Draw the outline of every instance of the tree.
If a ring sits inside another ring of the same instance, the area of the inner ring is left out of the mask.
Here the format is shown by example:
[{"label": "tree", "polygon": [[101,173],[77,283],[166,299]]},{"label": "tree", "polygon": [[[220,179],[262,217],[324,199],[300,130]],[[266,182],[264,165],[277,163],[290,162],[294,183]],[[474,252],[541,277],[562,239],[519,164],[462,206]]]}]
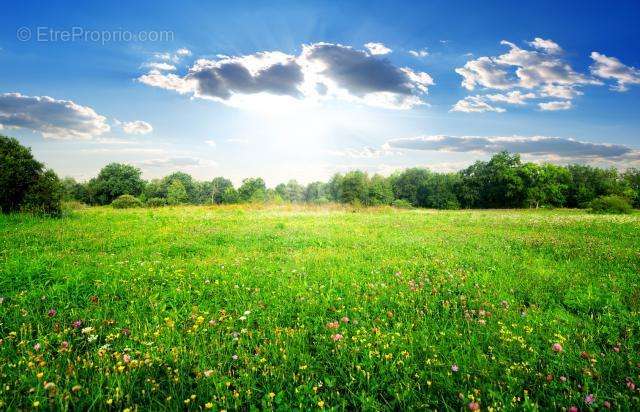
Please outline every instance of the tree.
[{"label": "tree", "polygon": [[488,163],[479,161],[460,173],[461,180],[457,187],[462,207],[505,208],[523,207],[525,198],[524,184],[521,174],[521,163],[519,155],[506,152],[501,152],[492,156]]},{"label": "tree", "polygon": [[346,203],[356,203],[367,204],[368,198],[368,178],[365,172],[359,171],[352,171],[345,174],[341,182],[341,202]]},{"label": "tree", "polygon": [[317,182],[313,182],[307,185],[305,189],[304,196],[304,200],[307,202],[328,202],[328,185],[322,182],[318,181]]},{"label": "tree", "polygon": [[219,203],[226,204],[231,204],[238,203],[239,199],[239,196],[237,191],[233,186],[229,186],[224,189],[224,191],[221,197],[221,202]]},{"label": "tree", "polygon": [[22,146],[16,139],[0,136],[0,207],[3,213],[9,213],[19,210],[26,194],[30,187],[36,183],[43,170],[43,164],[34,159],[29,148]]},{"label": "tree", "polygon": [[602,169],[586,165],[570,165],[567,168],[571,175],[571,180],[568,191],[567,198],[567,207],[588,207],[591,201],[599,197],[614,194],[622,195],[624,191],[622,183],[618,178],[618,172],[614,169]]},{"label": "tree", "polygon": [[422,168],[409,168],[400,173],[393,174],[390,178],[392,188],[395,198],[409,201],[414,206],[418,206],[418,191],[419,187],[429,180],[432,174],[429,170]]},{"label": "tree", "polygon": [[198,189],[194,180],[189,174],[182,172],[175,172],[163,178],[162,183],[163,191],[164,196],[158,196],[161,197],[166,197],[168,200],[168,189],[175,180],[180,181],[184,188],[187,194],[187,199],[183,202],[186,202],[194,204],[198,203]]},{"label": "tree", "polygon": [[343,176],[337,172],[330,180],[327,185],[327,191],[329,195],[330,200],[334,202],[342,202],[342,186]]},{"label": "tree", "polygon": [[248,178],[243,180],[242,184],[238,190],[239,197],[240,201],[245,202],[263,202],[266,197],[266,186],[264,180],[261,178]]},{"label": "tree", "polygon": [[145,183],[141,178],[141,170],[131,165],[116,163],[111,163],[101,169],[97,177],[90,180],[88,186],[90,202],[102,205],[109,204],[118,197],[124,194],[128,194],[134,196],[139,196],[144,189]]},{"label": "tree", "polygon": [[61,180],[62,190],[62,196],[63,200],[68,201],[74,200],[77,201],[84,201],[86,196],[86,192],[85,185],[77,182],[74,178],[70,177],[66,177]]},{"label": "tree", "polygon": [[61,206],[61,202],[63,195],[63,187],[57,175],[51,170],[47,170],[37,176],[36,180],[28,189],[22,206],[22,210],[34,213],[43,214],[53,216],[60,216],[62,212]]},{"label": "tree", "polygon": [[432,173],[418,188],[416,200],[419,206],[424,207],[440,209],[459,209],[460,205],[456,195],[455,189],[459,179],[459,174],[442,174]]},{"label": "tree", "polygon": [[285,184],[282,183],[276,186],[275,191],[283,200],[291,202],[300,202],[304,200],[304,188],[295,180],[291,180]]},{"label": "tree", "polygon": [[636,208],[640,208],[640,169],[635,168],[631,168],[624,172],[622,176],[630,190],[630,198],[634,207]]},{"label": "tree", "polygon": [[179,179],[174,179],[167,189],[167,200],[168,204],[173,205],[177,205],[181,204],[186,203],[189,199],[187,192],[181,180]]},{"label": "tree", "polygon": [[367,203],[369,205],[387,205],[392,202],[394,197],[391,185],[389,181],[384,177],[380,175],[376,174],[370,179],[368,184]]},{"label": "tree", "polygon": [[211,185],[212,189],[211,196],[212,203],[218,204],[225,203],[224,201],[225,197],[225,193],[229,187],[230,188],[233,189],[233,185],[231,181],[223,177],[216,177],[211,181]]}]

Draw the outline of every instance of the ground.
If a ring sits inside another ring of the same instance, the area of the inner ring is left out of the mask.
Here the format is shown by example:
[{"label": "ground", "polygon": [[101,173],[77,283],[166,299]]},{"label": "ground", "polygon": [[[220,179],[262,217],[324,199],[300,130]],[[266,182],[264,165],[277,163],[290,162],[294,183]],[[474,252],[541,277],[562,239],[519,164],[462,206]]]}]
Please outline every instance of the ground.
[{"label": "ground", "polygon": [[106,409],[121,410],[274,408],[397,409],[535,409],[639,408],[640,360],[640,215],[622,216],[591,215],[583,211],[445,211],[295,207],[186,207],[116,210],[107,207],[79,210],[59,220],[16,215],[0,217],[0,401],[3,409]]}]

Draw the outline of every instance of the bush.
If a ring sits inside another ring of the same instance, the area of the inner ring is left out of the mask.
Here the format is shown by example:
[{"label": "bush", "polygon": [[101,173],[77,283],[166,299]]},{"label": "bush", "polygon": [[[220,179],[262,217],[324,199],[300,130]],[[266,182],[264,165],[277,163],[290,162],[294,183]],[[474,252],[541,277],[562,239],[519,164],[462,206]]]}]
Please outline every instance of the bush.
[{"label": "bush", "polygon": [[413,207],[412,206],[411,202],[405,199],[395,199],[391,204],[392,207],[403,209],[410,209]]},{"label": "bush", "polygon": [[137,198],[131,195],[125,195],[120,196],[114,200],[111,204],[112,207],[118,209],[142,207],[142,202]]},{"label": "bush", "polygon": [[153,197],[153,198],[148,199],[145,204],[148,207],[158,207],[165,206],[167,203],[166,199],[157,197]]},{"label": "bush", "polygon": [[24,211],[37,214],[41,214],[59,217],[62,213],[61,201],[63,194],[63,188],[57,175],[51,170],[47,170],[38,176],[36,180],[28,189],[25,195],[21,208]]},{"label": "bush", "polygon": [[590,208],[591,212],[596,213],[602,213],[625,214],[631,213],[633,209],[628,199],[623,197],[614,195],[608,196],[602,196],[598,198],[593,200],[590,204]]}]

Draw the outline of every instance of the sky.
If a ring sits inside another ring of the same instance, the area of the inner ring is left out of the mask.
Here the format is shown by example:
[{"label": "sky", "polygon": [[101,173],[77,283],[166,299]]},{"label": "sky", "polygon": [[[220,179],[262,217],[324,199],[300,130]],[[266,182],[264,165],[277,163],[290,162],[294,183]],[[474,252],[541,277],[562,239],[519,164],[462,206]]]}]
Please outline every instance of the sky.
[{"label": "sky", "polygon": [[525,161],[590,164],[616,168],[640,167],[640,11],[638,1],[524,2],[501,1],[349,2],[219,2],[171,1],[101,2],[20,1],[3,3],[0,21],[0,132],[32,148],[33,154],[60,175],[87,181],[110,161],[137,165],[149,179],[182,170],[203,181],[222,175],[238,183],[247,177],[262,176],[270,187],[293,178],[303,183],[327,179],[335,173],[358,169],[386,175],[408,167],[426,167],[438,171],[455,171],[501,150],[521,153]]}]

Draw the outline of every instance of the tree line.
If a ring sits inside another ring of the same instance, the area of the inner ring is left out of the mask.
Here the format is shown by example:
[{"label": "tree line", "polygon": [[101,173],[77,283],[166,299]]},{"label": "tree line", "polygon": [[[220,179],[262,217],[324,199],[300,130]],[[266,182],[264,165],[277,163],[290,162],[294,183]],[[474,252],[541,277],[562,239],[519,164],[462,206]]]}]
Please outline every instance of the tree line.
[{"label": "tree line", "polygon": [[59,214],[61,201],[77,201],[91,205],[107,205],[125,194],[136,204],[153,206],[187,204],[224,204],[264,202],[323,203],[335,202],[367,206],[386,205],[443,209],[478,208],[525,208],[554,207],[587,208],[596,200],[607,203],[611,199],[616,202],[640,207],[640,169],[631,169],[621,172],[614,168],[606,169],[577,164],[564,166],[523,162],[518,154],[503,152],[493,155],[489,161],[478,161],[463,170],[453,173],[437,173],[425,168],[409,168],[386,177],[378,174],[371,175],[359,170],[336,174],[327,182],[318,181],[303,185],[293,179],[269,189],[261,177],[245,178],[237,189],[228,178],[218,177],[205,181],[198,181],[187,173],[176,172],[162,178],[145,181],[139,168],[128,164],[112,163],[102,168],[97,176],[86,182],[78,182],[72,178],[59,179],[53,171],[44,169],[43,164],[33,159],[30,150],[20,145],[17,140],[0,136],[0,206],[4,213],[22,210]]},{"label": "tree line", "polygon": [[630,169],[621,174],[616,168],[605,169],[577,164],[566,166],[522,162],[518,154],[499,152],[487,161],[478,161],[467,168],[455,173],[437,173],[425,168],[412,168],[397,172],[387,177],[377,174],[371,175],[359,170],[336,174],[327,182],[318,181],[303,185],[293,179],[269,189],[262,178],[246,178],[237,189],[230,180],[223,177],[216,177],[208,181],[197,181],[187,173],[175,172],[163,178],[144,182],[139,169],[131,165],[112,163],[104,167],[96,177],[85,183],[79,183],[69,177],[62,180],[66,199],[78,200],[88,204],[102,205],[109,204],[123,194],[129,194],[154,205],[167,204],[225,204],[255,202],[327,203],[331,202],[357,204],[368,206],[390,205],[445,209],[474,208],[523,208],[556,207],[587,208],[594,199],[611,195],[623,198],[636,207],[640,207],[640,169]]}]

